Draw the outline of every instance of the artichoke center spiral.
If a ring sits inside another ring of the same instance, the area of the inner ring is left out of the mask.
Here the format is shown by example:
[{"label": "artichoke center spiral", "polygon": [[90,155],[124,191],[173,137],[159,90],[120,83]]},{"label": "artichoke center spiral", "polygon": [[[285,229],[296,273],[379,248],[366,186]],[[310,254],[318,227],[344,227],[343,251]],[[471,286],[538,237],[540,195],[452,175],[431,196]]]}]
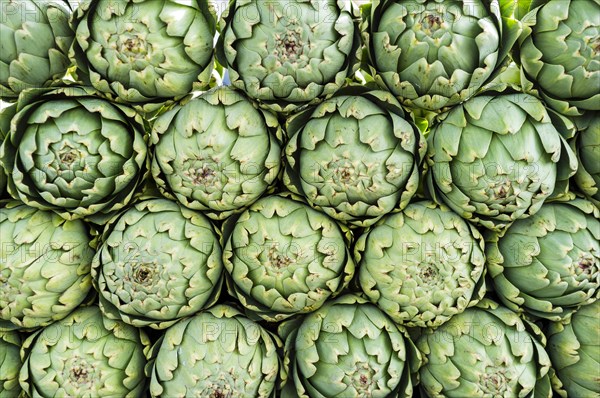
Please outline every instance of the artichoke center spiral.
[{"label": "artichoke center spiral", "polygon": [[116,51],[117,56],[122,63],[134,63],[134,61],[146,59],[149,52],[149,45],[142,33],[132,32],[132,28],[130,31],[120,35],[115,35],[111,38],[110,42],[112,49]]},{"label": "artichoke center spiral", "polygon": [[489,196],[497,200],[505,200],[510,198],[514,193],[513,186],[511,180],[508,176],[497,176],[496,178],[491,180],[488,185],[488,192]]},{"label": "artichoke center spiral", "polygon": [[371,368],[368,363],[362,363],[357,364],[355,373],[351,375],[352,379],[352,384],[357,393],[359,393],[359,397],[367,398],[372,396],[373,382],[374,372]]},{"label": "artichoke center spiral", "polygon": [[424,31],[431,34],[435,32],[441,28],[443,23],[443,18],[436,14],[432,13],[424,16],[421,22],[422,27]]},{"label": "artichoke center spiral", "polygon": [[84,391],[92,389],[95,380],[98,378],[96,366],[87,362],[85,359],[79,356],[75,356],[69,360],[67,366],[65,366],[66,378],[78,391]]},{"label": "artichoke center spiral", "polygon": [[436,268],[430,264],[425,264],[421,269],[419,274],[420,278],[423,283],[428,285],[435,281],[438,277],[438,272]]},{"label": "artichoke center spiral", "polygon": [[508,390],[509,381],[503,369],[493,368],[488,367],[485,372],[480,377],[480,385],[484,393],[486,393],[494,397],[503,397]]},{"label": "artichoke center spiral", "polygon": [[182,173],[195,185],[200,186],[209,186],[213,184],[217,178],[217,173],[210,163],[204,162],[200,164],[195,164],[198,162],[193,162],[193,164],[190,164],[188,169]]},{"label": "artichoke center spiral", "polygon": [[288,255],[280,253],[277,245],[273,244],[269,249],[267,256],[269,260],[269,264],[272,268],[277,269],[281,269],[285,268],[296,261]]},{"label": "artichoke center spiral", "polygon": [[598,263],[597,258],[590,253],[581,253],[576,264],[577,268],[578,274],[582,273],[591,276],[598,268]]},{"label": "artichoke center spiral", "polygon": [[234,396],[234,392],[235,380],[235,375],[232,370],[230,372],[219,374],[216,380],[209,380],[207,386],[199,392],[199,397],[208,398],[231,398]]},{"label": "artichoke center spiral", "polygon": [[154,268],[151,265],[147,264],[143,264],[135,271],[134,278],[136,282],[142,285],[147,285],[151,283],[153,279],[154,272]]},{"label": "artichoke center spiral", "polygon": [[295,23],[291,22],[284,34],[275,34],[275,48],[273,52],[281,64],[287,62],[295,64],[303,53],[304,43],[302,39],[302,28]]},{"label": "artichoke center spiral", "polygon": [[61,153],[60,156],[60,161],[64,164],[73,164],[75,161],[79,159],[79,156],[77,152],[73,150],[69,150],[69,151]]}]

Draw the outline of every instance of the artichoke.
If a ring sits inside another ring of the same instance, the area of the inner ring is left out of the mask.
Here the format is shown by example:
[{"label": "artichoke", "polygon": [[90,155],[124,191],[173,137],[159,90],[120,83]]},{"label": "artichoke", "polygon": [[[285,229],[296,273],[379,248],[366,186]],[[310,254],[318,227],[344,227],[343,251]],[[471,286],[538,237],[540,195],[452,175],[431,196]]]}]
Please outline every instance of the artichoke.
[{"label": "artichoke", "polygon": [[550,324],[547,332],[548,340],[547,349],[559,381],[555,386],[558,393],[563,397],[592,397],[600,395],[600,345],[600,301],[596,300],[593,304],[587,305],[575,312],[567,324],[557,322]]},{"label": "artichoke", "polygon": [[587,304],[596,299],[600,293],[600,210],[591,203],[582,199],[575,198],[565,202],[555,202],[544,204],[536,214],[529,218],[517,221],[502,235],[494,234],[489,237],[487,246],[488,270],[493,282],[495,292],[505,305],[514,311],[520,312],[524,311],[533,316],[558,321],[568,318],[579,306]]},{"label": "artichoke", "polygon": [[122,214],[105,229],[102,244],[93,260],[92,275],[99,294],[101,311],[110,319],[120,319],[136,327],[149,326],[158,329],[166,328],[182,317],[189,316],[215,303],[218,298],[222,282],[223,265],[221,258],[221,249],[216,230],[207,218],[200,213],[185,208],[167,199],[151,199],[139,202]]},{"label": "artichoke", "polygon": [[280,170],[282,130],[275,115],[257,108],[239,92],[227,87],[218,87],[160,116],[153,124],[152,136],[153,150],[152,175],[163,195],[178,201],[189,208],[204,211],[210,218],[221,219],[241,210],[256,200],[275,182]]},{"label": "artichoke", "polygon": [[224,264],[228,274],[227,282],[231,295],[237,298],[253,314],[269,321],[279,321],[296,314],[311,312],[322,306],[326,300],[339,294],[348,284],[354,274],[354,263],[346,246],[350,236],[349,230],[339,226],[334,220],[303,203],[279,196],[271,196],[259,200],[237,218],[228,220],[226,242],[223,254]]},{"label": "artichoke", "polygon": [[374,305],[359,296],[349,294],[327,302],[322,308],[302,318],[290,320],[280,325],[279,332],[285,339],[285,352],[284,362],[289,368],[289,378],[284,387],[282,397],[317,398],[382,397],[411,397],[416,380],[416,375],[421,363],[421,355],[407,335],[406,330],[401,326],[397,325]]},{"label": "artichoke", "polygon": [[598,206],[600,206],[600,115],[594,115],[591,119],[587,121],[586,127],[579,132],[571,142],[571,146],[577,155],[579,167],[574,177],[575,184],[584,195]]},{"label": "artichoke", "polygon": [[450,317],[477,303],[485,293],[484,272],[485,268],[484,239],[476,229],[445,206],[428,201],[421,201],[410,204],[400,213],[388,215],[360,236],[354,248],[360,279],[360,285],[366,295],[395,321],[408,327],[436,327],[447,321]]},{"label": "artichoke", "polygon": [[417,346],[424,356],[424,363],[419,372],[421,389],[427,397],[516,397],[549,398],[553,396],[550,380],[550,360],[544,348],[545,338],[537,326],[520,318],[513,312],[486,299],[479,303],[478,307],[472,307],[455,316],[448,322],[436,329],[426,329],[416,342]]},{"label": "artichoke", "polygon": [[[0,109],[0,146],[10,131],[10,122],[16,111],[17,105],[13,103],[12,105],[4,107]],[[6,191],[7,181],[7,177],[5,173],[2,165],[5,161],[0,157],[0,199],[4,199],[5,196],[8,196]]]},{"label": "artichoke", "polygon": [[150,342],[144,331],[120,322],[104,318],[96,306],[79,308],[66,318],[39,331],[27,338],[23,345],[22,355],[24,362],[19,378],[21,386],[28,396],[35,397],[123,397],[127,398],[142,397],[148,383],[143,371],[150,349]]},{"label": "artichoke", "polygon": [[371,225],[387,213],[400,210],[406,206],[417,191],[420,182],[421,166],[426,150],[426,142],[420,130],[408,119],[397,100],[388,92],[358,87],[348,87],[314,108],[310,108],[296,115],[289,121],[287,129],[291,137],[285,149],[287,163],[282,180],[289,190],[304,197],[310,205],[336,219],[349,224],[362,227]]},{"label": "artichoke", "polygon": [[75,12],[73,22],[77,34],[71,53],[81,78],[98,90],[126,102],[138,104],[144,110],[151,111],[170,99],[181,97],[208,86],[213,68],[214,58],[213,43],[216,30],[216,15],[208,0],[191,0],[187,1],[173,0],[160,1],[150,0],[128,0],[116,2],[112,0],[84,0]]},{"label": "artichoke", "polygon": [[0,397],[5,398],[14,397],[18,397],[21,391],[18,379],[20,369],[22,365],[22,362],[20,358],[21,338],[18,332],[14,331],[10,331],[8,332],[0,332]]},{"label": "artichoke", "polygon": [[[524,88],[529,89],[538,89],[541,96],[551,107],[564,114],[579,115],[586,111],[600,111],[600,93],[598,89],[600,82],[600,53],[598,49],[600,45],[600,0],[581,1],[577,0],[538,0],[542,5],[534,9],[523,18],[525,25],[523,34],[519,40],[519,58],[526,77],[530,82],[524,80]],[[530,86],[533,81],[534,87]]]},{"label": "artichoke", "polygon": [[220,304],[194,316],[181,321],[167,330],[153,348],[152,359],[146,368],[146,372],[151,379],[150,394],[154,397],[227,397],[262,398],[275,397],[275,390],[280,372],[280,364],[276,349],[281,345],[279,339],[271,334],[258,324],[246,318],[236,309],[228,305]]},{"label": "artichoke", "polygon": [[36,88],[45,87],[64,77],[70,64],[68,52],[75,35],[69,23],[71,12],[69,1],[65,0],[7,0],[0,5],[0,36],[2,40],[2,50],[0,54],[0,100],[16,100],[20,92],[28,88]]},{"label": "artichoke", "polygon": [[372,4],[366,7],[364,22],[361,28],[372,71],[377,82],[386,87],[408,107],[430,111],[441,111],[464,101],[475,94],[490,79],[503,63],[522,30],[518,21],[502,16],[499,0],[417,0],[413,1],[373,0]]},{"label": "artichoke", "polygon": [[21,329],[29,330],[44,326],[65,317],[85,300],[93,285],[90,271],[94,250],[94,245],[86,226],[81,220],[66,221],[52,212],[39,210],[14,202],[4,203],[0,211],[0,330]]},{"label": "artichoke", "polygon": [[527,94],[479,96],[453,108],[440,123],[433,128],[428,138],[428,158],[427,187],[436,202],[445,204],[464,218],[494,231],[501,231],[516,220],[524,218],[536,213],[547,198],[562,196],[568,187],[568,179],[577,171],[577,162],[574,154],[554,125],[542,102]]},{"label": "artichoke", "polygon": [[30,206],[45,210],[53,210],[66,219],[84,218],[93,222],[102,223],[117,211],[125,207],[132,198],[149,165],[143,119],[134,110],[99,97],[95,91],[84,87],[67,87],[50,90],[25,91],[20,97],[16,114],[12,119],[10,132],[0,147],[1,164],[8,177],[8,191],[10,195]]},{"label": "artichoke", "polygon": [[360,33],[356,21],[355,8],[349,0],[308,0],[300,1],[288,0],[272,1],[250,0],[231,0],[228,9],[224,12],[220,23],[221,31],[216,51],[219,62],[228,67],[229,77],[232,85],[244,91],[252,98],[260,100],[263,105],[279,112],[291,112],[302,106],[333,94],[357,71],[360,52]]}]

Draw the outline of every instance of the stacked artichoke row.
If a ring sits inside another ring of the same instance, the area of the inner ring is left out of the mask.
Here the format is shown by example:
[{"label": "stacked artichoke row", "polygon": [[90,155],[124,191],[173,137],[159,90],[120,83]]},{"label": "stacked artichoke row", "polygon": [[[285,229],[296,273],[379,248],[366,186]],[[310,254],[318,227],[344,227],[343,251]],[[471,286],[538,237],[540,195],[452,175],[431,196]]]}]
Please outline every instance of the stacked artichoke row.
[{"label": "stacked artichoke row", "polygon": [[0,397],[306,397],[314,398],[399,397],[600,397],[600,0],[229,0],[228,4],[206,0],[3,0],[0,9],[0,242]]}]

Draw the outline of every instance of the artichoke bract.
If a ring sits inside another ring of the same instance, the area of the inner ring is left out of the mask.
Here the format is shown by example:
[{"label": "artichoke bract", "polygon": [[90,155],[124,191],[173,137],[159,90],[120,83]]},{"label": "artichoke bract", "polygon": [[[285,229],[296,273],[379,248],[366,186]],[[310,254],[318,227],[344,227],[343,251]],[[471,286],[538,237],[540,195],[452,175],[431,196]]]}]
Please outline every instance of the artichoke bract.
[{"label": "artichoke bract", "polygon": [[140,115],[132,109],[97,96],[97,91],[84,87],[67,87],[51,90],[27,90],[20,96],[16,113],[11,121],[9,134],[0,147],[1,164],[8,177],[7,189],[10,195],[30,206],[46,210],[53,210],[66,219],[84,218],[89,221],[102,223],[117,211],[125,207],[132,198],[143,177],[148,173],[149,164],[144,123]]},{"label": "artichoke bract", "polygon": [[[586,111],[600,110],[600,69],[598,65],[600,61],[599,43],[600,31],[600,2],[596,0],[589,1],[569,0],[543,0],[536,3],[543,3],[522,18],[525,23],[523,35],[519,38],[519,59],[525,74],[549,106],[561,113],[571,115],[579,115]],[[523,86],[529,88],[526,79]]]},{"label": "artichoke bract", "polygon": [[502,16],[498,0],[418,0],[414,1],[374,0],[363,12],[365,16],[361,31],[369,55],[371,68],[376,80],[387,88],[407,106],[428,111],[440,111],[463,102],[475,94],[490,79],[503,63],[522,30],[518,21]]},{"label": "artichoke bract", "polygon": [[19,379],[21,386],[29,397],[120,397],[133,398],[143,396],[147,386],[144,370],[150,350],[150,340],[143,330],[135,328],[120,321],[110,320],[102,316],[97,306],[80,307],[66,318],[47,327],[28,337],[25,341],[21,352],[24,363],[20,371]]},{"label": "artichoke bract", "polygon": [[226,242],[223,253],[224,265],[228,273],[227,282],[231,295],[237,298],[251,313],[269,321],[279,321],[294,315],[313,311],[322,306],[324,302],[340,293],[348,284],[354,274],[354,263],[347,247],[350,239],[350,232],[336,223],[333,219],[294,199],[277,196],[271,196],[259,200],[237,218],[228,220],[226,226]]},{"label": "artichoke bract", "polygon": [[227,87],[218,87],[160,116],[153,124],[152,137],[153,150],[152,175],[162,193],[166,196],[177,200],[188,208],[201,210],[213,219],[221,219],[241,210],[256,200],[276,182],[281,166],[283,131],[274,114],[257,108],[240,92]]},{"label": "artichoke bract", "polygon": [[548,341],[547,350],[558,378],[560,382],[555,384],[555,390],[562,397],[591,397],[600,395],[600,345],[600,301],[596,300],[593,304],[587,305],[575,312],[568,323],[555,322],[550,324],[547,331]]},{"label": "artichoke bract", "polygon": [[223,268],[219,238],[215,229],[208,219],[199,212],[187,209],[176,203],[165,199],[150,199],[136,203],[107,226],[102,237],[103,242],[93,260],[92,275],[99,294],[101,311],[111,319],[120,319],[136,327],[149,326],[158,329],[164,329],[183,317],[191,315],[215,303],[219,296],[223,278]]},{"label": "artichoke bract", "polygon": [[94,244],[86,225],[80,220],[66,221],[53,212],[38,210],[13,201],[2,205],[0,209],[0,257],[2,261],[0,268],[0,330],[19,329],[30,330],[44,326],[65,317],[86,299],[92,288],[91,264],[94,253]]},{"label": "artichoke bract", "polygon": [[428,150],[427,163],[429,167],[426,180],[428,190],[436,202],[445,204],[462,217],[491,230],[499,231],[504,229],[516,220],[528,217],[537,212],[547,198],[564,196],[568,187],[568,180],[577,171],[577,161],[575,155],[554,125],[542,102],[530,95],[524,94],[475,97],[449,111],[443,120],[432,129],[428,138]]},{"label": "artichoke bract", "polygon": [[223,397],[268,398],[275,397],[275,390],[281,370],[277,350],[281,345],[278,338],[256,323],[243,316],[240,312],[231,306],[220,304],[189,318],[182,320],[167,330],[154,346],[151,360],[146,368],[146,372],[151,379],[150,386],[150,395],[154,397]]},{"label": "artichoke bract", "polygon": [[335,96],[294,116],[288,123],[287,129],[291,137],[285,149],[287,163],[284,171],[283,182],[289,190],[304,197],[310,205],[336,219],[354,226],[370,226],[386,214],[404,208],[417,191],[421,175],[421,164],[426,151],[426,142],[422,133],[405,114],[397,100],[389,92],[352,86],[337,92]]},{"label": "artichoke bract", "polygon": [[64,77],[70,64],[68,52],[75,35],[69,23],[71,12],[68,0],[20,0],[18,1],[3,1],[0,8],[0,29],[2,41],[2,51],[0,55],[0,99],[4,101],[16,100],[20,92],[28,88],[38,88],[48,86]]},{"label": "artichoke bract", "polygon": [[20,352],[22,341],[18,332],[14,331],[0,332],[0,397],[16,397],[20,396],[21,388],[19,382],[19,374],[22,363],[20,356]]},{"label": "artichoke bract", "polygon": [[416,380],[416,374],[421,363],[421,355],[407,335],[406,330],[401,326],[397,325],[373,304],[358,296],[349,294],[327,302],[322,308],[302,318],[287,321],[280,326],[279,334],[285,337],[285,354],[284,361],[290,370],[281,397],[315,398],[386,397],[411,398]]},{"label": "artichoke bract", "polygon": [[545,338],[537,326],[520,318],[513,312],[486,299],[475,307],[469,308],[436,329],[425,329],[423,335],[417,339],[416,344],[423,355],[424,363],[420,370],[420,386],[425,396],[457,398],[472,397],[516,397],[549,398],[553,396],[550,379],[550,360],[544,348]]},{"label": "artichoke bract", "polygon": [[596,115],[586,122],[586,127],[580,131],[570,142],[572,148],[576,153],[578,161],[578,170],[574,177],[575,184],[581,193],[598,206],[600,206],[600,116]]},{"label": "artichoke bract", "polygon": [[388,215],[360,236],[354,250],[359,270],[360,285],[365,294],[397,323],[410,327],[436,327],[481,300],[485,293],[484,272],[485,268],[484,239],[476,229],[445,206],[439,206],[429,200],[409,204],[402,212]]},{"label": "artichoke bract", "polygon": [[214,57],[213,44],[216,28],[216,16],[213,8],[207,0],[180,1],[176,0],[157,1],[153,0],[128,0],[115,2],[111,0],[84,0],[76,11],[73,20],[77,35],[70,54],[78,68],[79,77],[100,91],[126,102],[138,104],[142,109],[149,111],[170,99],[181,97],[208,86],[213,68]]},{"label": "artichoke bract", "polygon": [[220,63],[228,67],[231,84],[244,91],[252,98],[260,100],[261,104],[279,112],[291,112],[302,106],[332,94],[345,84],[357,69],[360,52],[360,35],[352,2],[341,0],[270,1],[254,0],[231,0],[228,9],[224,12],[220,23],[221,31],[216,49],[217,57]]},{"label": "artichoke bract", "polygon": [[579,306],[587,304],[597,299],[600,291],[600,212],[596,206],[586,200],[575,198],[569,201],[547,203],[532,217],[517,221],[501,235],[491,235],[486,246],[489,274],[492,278],[495,292],[506,306],[516,312],[525,312],[536,317],[559,321],[569,317]]}]

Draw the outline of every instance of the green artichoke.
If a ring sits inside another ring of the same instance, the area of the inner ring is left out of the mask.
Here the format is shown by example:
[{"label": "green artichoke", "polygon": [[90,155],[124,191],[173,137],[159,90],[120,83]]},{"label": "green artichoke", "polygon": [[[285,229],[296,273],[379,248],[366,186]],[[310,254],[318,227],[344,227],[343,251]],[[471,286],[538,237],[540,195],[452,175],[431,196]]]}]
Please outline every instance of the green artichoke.
[{"label": "green artichoke", "polygon": [[600,206],[600,115],[594,115],[587,122],[586,128],[579,132],[574,139],[571,140],[571,147],[576,152],[579,166],[577,172],[574,177],[575,184],[584,195],[598,206]]},{"label": "green artichoke", "polygon": [[379,397],[411,397],[416,380],[416,375],[421,363],[421,356],[402,326],[397,325],[374,305],[359,296],[348,294],[328,302],[317,311],[302,318],[287,321],[280,326],[279,332],[285,339],[285,352],[284,363],[289,369],[288,379],[283,390],[282,397],[317,398]]},{"label": "green artichoke", "polygon": [[154,397],[223,397],[262,398],[275,397],[275,390],[280,372],[280,362],[276,351],[281,344],[278,339],[258,324],[244,317],[239,311],[227,305],[220,304],[196,315],[179,322],[167,330],[164,335],[153,347],[153,358],[146,368],[146,372],[151,379],[150,394]]},{"label": "green artichoke", "polygon": [[22,388],[30,397],[123,397],[128,398],[141,397],[146,390],[147,382],[144,371],[150,349],[150,341],[144,331],[120,322],[104,318],[96,306],[79,308],[66,318],[37,332],[26,339],[21,352],[24,363],[21,369],[19,379]]},{"label": "green artichoke", "polygon": [[[10,122],[16,111],[17,105],[13,103],[12,105],[4,107],[0,109],[0,146],[10,131]],[[3,199],[7,194],[6,190],[7,182],[7,177],[5,173],[2,165],[4,162],[4,160],[0,158],[0,199]]]},{"label": "green artichoke", "polygon": [[21,388],[18,381],[19,373],[22,363],[20,356],[20,350],[22,342],[19,333],[15,331],[10,331],[8,332],[0,332],[0,397],[5,398],[18,397],[21,391]]},{"label": "green artichoke", "polygon": [[45,87],[64,77],[70,64],[68,52],[75,35],[69,23],[71,12],[69,1],[65,0],[8,0],[2,2],[0,6],[0,36],[3,40],[0,55],[0,100],[15,100],[23,89]]},{"label": "green artichoke", "polygon": [[596,397],[600,395],[600,340],[600,301],[596,300],[593,304],[587,305],[575,312],[567,324],[557,322],[550,324],[547,334],[548,338],[547,349],[559,381],[555,386],[555,390],[562,397]]},{"label": "green artichoke", "polygon": [[485,294],[484,272],[485,268],[484,239],[476,229],[444,205],[438,206],[429,200],[409,204],[402,212],[387,216],[360,236],[354,248],[356,260],[359,269],[360,285],[366,295],[395,321],[408,327],[435,327],[445,322],[452,316],[477,303]]},{"label": "green artichoke", "polygon": [[216,31],[216,15],[208,0],[167,0],[163,1],[147,0],[127,0],[123,1],[105,0],[84,0],[73,16],[77,35],[71,53],[81,78],[100,91],[126,102],[138,104],[142,108],[149,111],[170,99],[181,97],[208,86],[213,68],[214,58],[213,43]]},{"label": "green artichoke", "polygon": [[464,218],[492,230],[499,231],[504,229],[516,220],[525,218],[537,212],[547,198],[563,195],[568,187],[568,180],[577,170],[577,158],[554,125],[542,102],[527,94],[479,96],[457,106],[445,115],[443,120],[433,128],[428,138],[428,158],[427,188],[437,203],[444,203]]},{"label": "green artichoke", "polygon": [[526,78],[533,82],[534,87],[529,87],[527,80],[523,81],[526,89],[538,89],[541,96],[552,108],[564,114],[579,115],[585,111],[600,111],[600,54],[598,50],[600,45],[600,0],[544,0],[542,5],[534,9],[523,18],[525,25],[523,34],[519,40],[520,61]]},{"label": "green artichoke", "polygon": [[339,294],[348,284],[354,274],[354,263],[346,246],[350,238],[349,231],[324,214],[299,201],[279,196],[270,196],[259,200],[237,218],[228,220],[226,241],[223,254],[224,266],[228,273],[227,283],[231,295],[237,298],[251,313],[269,321],[279,321],[296,314],[311,312],[322,306],[326,300]]},{"label": "green artichoke", "polygon": [[528,218],[516,222],[501,235],[492,234],[486,247],[489,273],[493,280],[494,289],[497,295],[507,307],[517,312],[524,311],[533,316],[558,321],[565,319],[580,306],[587,304],[596,299],[600,294],[600,210],[591,203],[582,199],[575,198],[565,202],[555,202],[544,204],[536,214]]},{"label": "green artichoke", "polygon": [[428,111],[441,111],[458,104],[473,96],[494,74],[502,65],[521,31],[520,22],[502,15],[499,0],[420,0],[408,1],[386,0],[374,0],[364,11],[365,17],[361,29],[372,71],[376,81],[387,88],[407,106]]},{"label": "green artichoke", "polygon": [[400,210],[406,206],[417,191],[421,174],[421,164],[426,151],[426,143],[422,133],[405,114],[397,100],[388,92],[353,86],[340,91],[333,97],[296,115],[289,121],[287,129],[291,137],[285,149],[287,163],[282,180],[289,190],[306,198],[310,205],[336,219],[349,224],[362,227],[371,225],[387,213]]},{"label": "green artichoke", "polygon": [[20,97],[16,114],[12,119],[10,132],[0,147],[1,164],[8,177],[8,191],[10,195],[30,206],[45,210],[53,210],[66,219],[84,218],[90,221],[101,223],[128,204],[149,166],[143,120],[134,110],[98,97],[96,91],[82,87],[67,87],[50,90],[25,91]]},{"label": "green artichoke", "polygon": [[283,132],[276,117],[271,113],[258,109],[241,93],[227,87],[218,87],[160,116],[153,124],[152,137],[153,148],[152,174],[161,192],[169,198],[176,199],[186,207],[205,212],[210,218],[221,219],[241,210],[256,200],[273,185],[278,176],[281,165],[281,144]]},{"label": "green artichoke", "polygon": [[549,398],[553,396],[550,380],[550,360],[544,348],[545,338],[536,325],[523,320],[511,311],[485,298],[477,307],[472,307],[455,316],[448,322],[436,329],[426,329],[416,342],[417,346],[424,356],[424,363],[420,370],[420,387],[426,396],[433,397],[463,398],[468,397],[514,397]]},{"label": "green artichoke", "polygon": [[99,294],[101,311],[110,319],[120,319],[136,327],[149,326],[158,329],[166,328],[182,317],[189,316],[215,303],[218,298],[222,282],[223,267],[219,238],[215,229],[208,219],[201,214],[166,199],[151,199],[136,203],[107,226],[102,237],[103,242],[92,262],[92,275]]},{"label": "green artichoke", "polygon": [[232,85],[246,92],[250,97],[260,100],[262,104],[278,112],[291,112],[302,106],[332,94],[345,84],[357,69],[360,52],[360,33],[356,20],[355,9],[351,1],[337,0],[288,0],[272,1],[250,0],[231,0],[228,9],[224,12],[220,23],[221,31],[216,51],[219,62],[228,67],[229,77]]},{"label": "green artichoke", "polygon": [[85,300],[92,287],[90,269],[94,251],[94,245],[86,226],[81,220],[66,221],[52,212],[39,210],[14,202],[4,203],[0,211],[0,330],[21,329],[33,329],[47,325],[66,316]]}]

